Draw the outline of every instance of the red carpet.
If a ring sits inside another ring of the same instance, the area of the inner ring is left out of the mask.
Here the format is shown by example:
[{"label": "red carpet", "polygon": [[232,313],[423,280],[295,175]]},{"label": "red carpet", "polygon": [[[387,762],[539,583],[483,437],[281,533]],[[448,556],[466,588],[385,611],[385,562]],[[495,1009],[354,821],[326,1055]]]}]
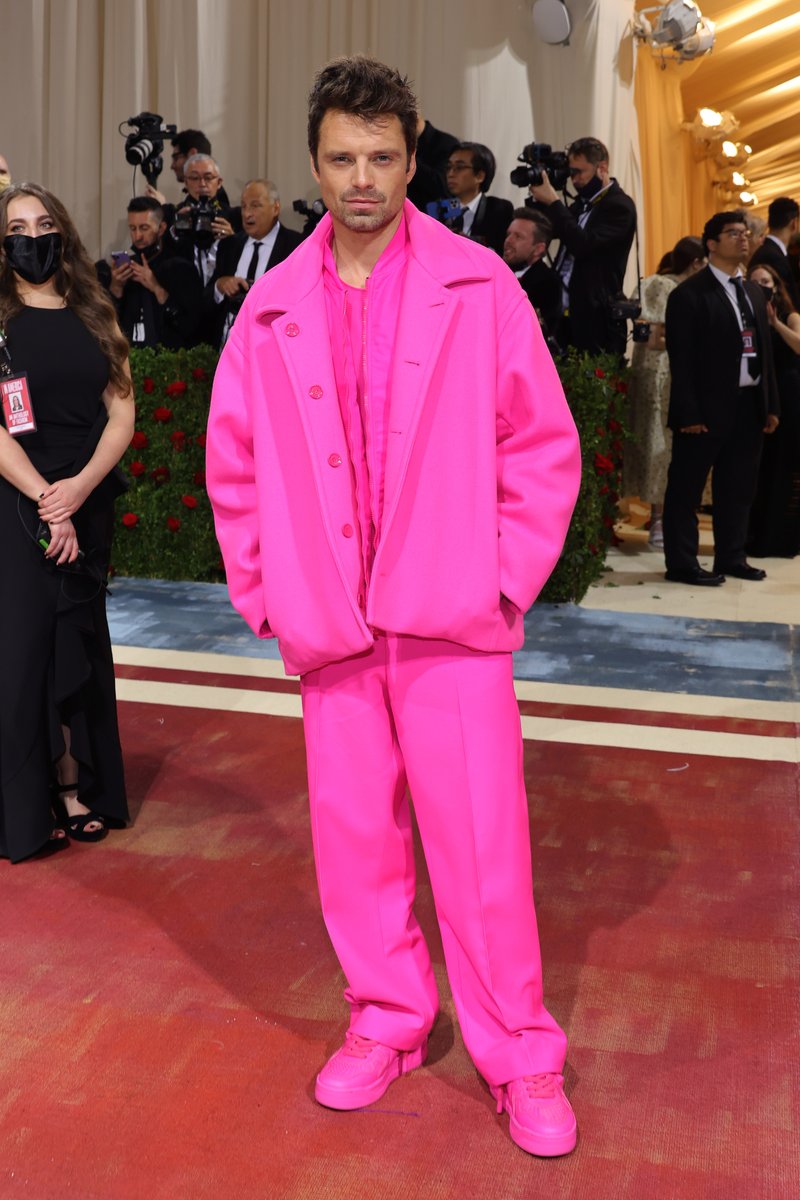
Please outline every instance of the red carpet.
[{"label": "red carpet", "polygon": [[[394,1085],[379,1106],[352,1114],[328,1113],[310,1099],[313,1076],[344,1031],[343,985],[318,912],[307,822],[301,725],[296,720],[123,702],[121,716],[135,824],[96,847],[75,845],[49,861],[0,867],[0,898],[4,915],[0,1059],[0,1200],[262,1200],[273,1197],[422,1198],[626,1200],[791,1200],[800,1195],[797,1104],[797,768],[793,765],[527,743],[526,750],[547,1000],[571,1037],[566,1083],[582,1130],[578,1149],[568,1160],[538,1161],[517,1150],[463,1049],[441,969],[444,1004],[426,1067]],[[424,867],[420,864],[419,911],[436,962],[442,961]]]}]

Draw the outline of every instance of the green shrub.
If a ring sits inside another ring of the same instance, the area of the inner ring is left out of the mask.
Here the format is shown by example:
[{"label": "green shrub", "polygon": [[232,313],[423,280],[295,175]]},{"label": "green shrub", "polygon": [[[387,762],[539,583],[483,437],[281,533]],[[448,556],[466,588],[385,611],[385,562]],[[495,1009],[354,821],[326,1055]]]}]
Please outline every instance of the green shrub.
[{"label": "green shrub", "polygon": [[621,369],[618,358],[612,355],[592,356],[571,351],[557,365],[565,394],[580,436],[582,456],[582,479],[578,498],[562,554],[539,599],[546,602],[578,602],[602,573],[608,548],[615,540],[614,530],[621,479],[623,445],[630,437],[627,427],[627,369]]},{"label": "green shrub", "polygon": [[[118,574],[174,580],[220,581],[224,576],[205,484],[205,432],[217,352],[203,345],[189,351],[131,350],[131,365],[135,386],[137,413],[134,438],[120,465],[130,482],[130,490],[117,501],[115,539],[112,555],[113,571]],[[620,479],[622,444],[628,435],[623,425],[626,385],[617,360],[613,356],[589,357],[572,353],[557,365],[582,443],[583,475],[579,498],[562,556],[540,598],[550,602],[579,601],[603,570],[606,549],[611,542]]]}]

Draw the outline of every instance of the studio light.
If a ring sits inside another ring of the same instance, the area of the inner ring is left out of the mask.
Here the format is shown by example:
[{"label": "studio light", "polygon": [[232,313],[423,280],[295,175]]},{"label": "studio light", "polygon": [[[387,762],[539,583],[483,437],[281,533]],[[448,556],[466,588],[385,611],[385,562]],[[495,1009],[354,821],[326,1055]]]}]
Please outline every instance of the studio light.
[{"label": "studio light", "polygon": [[691,61],[710,52],[715,42],[715,30],[713,22],[703,16],[696,4],[689,0],[671,0],[662,6],[640,10],[634,17],[633,24],[634,37],[650,46],[665,66],[668,59],[679,61]]},{"label": "studio light", "polygon": [[535,0],[531,9],[531,19],[537,34],[544,43],[555,45],[568,45],[571,29],[571,22],[564,0]]}]

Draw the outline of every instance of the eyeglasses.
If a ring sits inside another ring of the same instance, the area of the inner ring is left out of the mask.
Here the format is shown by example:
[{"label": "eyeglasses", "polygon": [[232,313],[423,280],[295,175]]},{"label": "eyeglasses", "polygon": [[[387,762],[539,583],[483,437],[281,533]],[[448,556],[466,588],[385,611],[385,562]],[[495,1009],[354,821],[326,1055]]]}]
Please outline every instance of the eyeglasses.
[{"label": "eyeglasses", "polygon": [[749,239],[751,235],[750,231],[746,229],[723,229],[720,236],[725,236],[733,238],[742,239],[742,238]]},{"label": "eyeglasses", "polygon": [[473,164],[459,161],[448,162],[446,173],[456,172],[460,172],[464,170],[473,170]]},{"label": "eyeglasses", "polygon": [[220,178],[218,175],[208,173],[206,174],[198,175],[194,174],[190,175],[185,175],[184,178],[187,182],[202,182],[208,184]]}]

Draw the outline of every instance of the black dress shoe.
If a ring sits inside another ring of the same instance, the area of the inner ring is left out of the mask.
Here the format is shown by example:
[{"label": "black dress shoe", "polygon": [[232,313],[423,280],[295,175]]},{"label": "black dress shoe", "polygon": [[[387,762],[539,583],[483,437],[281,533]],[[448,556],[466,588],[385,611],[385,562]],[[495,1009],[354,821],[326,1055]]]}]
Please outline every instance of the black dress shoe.
[{"label": "black dress shoe", "polygon": [[699,566],[695,568],[680,570],[667,570],[664,577],[667,581],[687,584],[687,585],[712,587],[719,586],[725,582],[725,576],[715,572],[711,572]]},{"label": "black dress shoe", "polygon": [[715,571],[719,570],[727,576],[750,581],[760,581],[766,578],[766,571],[762,569],[754,567],[745,562],[727,567],[723,569],[719,568],[715,565]]}]

